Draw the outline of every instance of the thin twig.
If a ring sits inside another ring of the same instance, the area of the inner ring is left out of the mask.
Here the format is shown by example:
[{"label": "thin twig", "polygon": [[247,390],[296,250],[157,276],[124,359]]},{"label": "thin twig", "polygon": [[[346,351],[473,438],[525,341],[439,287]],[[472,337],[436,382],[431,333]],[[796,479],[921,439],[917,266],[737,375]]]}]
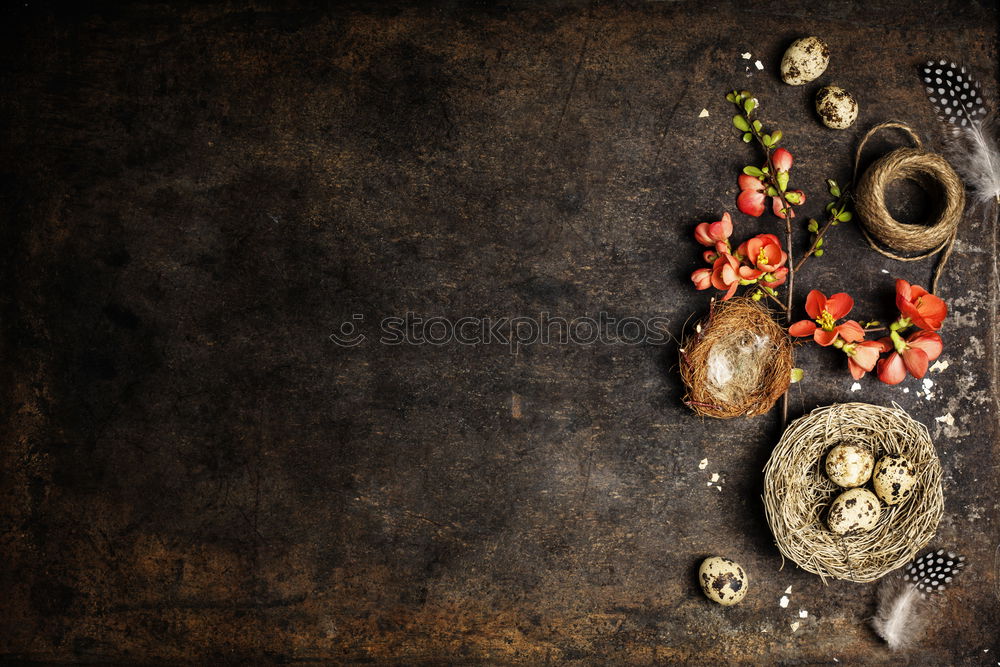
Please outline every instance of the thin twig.
[{"label": "thin twig", "polygon": [[[786,284],[786,303],[784,307],[786,326],[791,324],[794,285],[793,250],[792,246],[791,207],[786,200],[784,192],[777,182],[777,172],[772,159],[772,149],[766,145],[760,133],[753,124],[752,114],[748,113],[747,118],[752,134],[764,150],[768,167],[767,180],[775,190],[781,203],[785,224],[785,249],[787,256],[787,265],[789,269]],[[781,426],[783,431],[787,424],[788,418],[788,394],[787,389],[781,400]]]},{"label": "thin twig", "polygon": [[[819,249],[819,244],[824,235],[837,220],[835,212],[830,212],[827,220],[814,239],[811,246],[793,269],[796,273],[809,257],[813,256],[816,250]],[[847,186],[842,189],[841,194],[836,201],[833,211],[839,211],[846,202],[850,195],[848,194],[851,186]]]},{"label": "thin twig", "polygon": [[783,310],[787,311],[787,307],[782,302],[769,292],[763,289],[758,288],[760,292],[775,302],[775,304]]}]

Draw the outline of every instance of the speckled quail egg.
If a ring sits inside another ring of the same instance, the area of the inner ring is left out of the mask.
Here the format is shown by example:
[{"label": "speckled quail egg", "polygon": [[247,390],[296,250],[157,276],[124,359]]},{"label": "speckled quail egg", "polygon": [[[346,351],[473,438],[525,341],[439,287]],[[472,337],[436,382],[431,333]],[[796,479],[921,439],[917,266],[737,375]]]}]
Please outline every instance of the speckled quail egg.
[{"label": "speckled quail egg", "polygon": [[854,488],[844,492],[835,499],[830,507],[828,518],[828,524],[832,532],[839,535],[856,534],[866,532],[872,529],[877,523],[881,513],[881,508],[878,498],[870,491],[864,488]]},{"label": "speckled quail egg", "polygon": [[851,126],[858,116],[858,104],[851,94],[838,86],[826,86],[818,91],[816,98],[816,110],[823,124],[832,129],[845,129]]},{"label": "speckled quail egg", "polygon": [[846,488],[851,488],[863,485],[871,476],[874,465],[874,458],[869,449],[853,444],[840,444],[831,449],[826,458],[825,466],[828,477],[839,486]]},{"label": "speckled quail egg", "polygon": [[792,85],[801,85],[812,81],[821,76],[828,66],[830,54],[828,45],[818,37],[812,36],[798,39],[789,46],[782,59],[780,67],[782,80],[786,83]]},{"label": "speckled quail egg", "polygon": [[745,596],[747,592],[749,581],[747,574],[741,566],[728,558],[720,557],[711,557],[704,560],[699,569],[699,581],[706,596],[711,600],[725,606],[731,606],[741,601]]},{"label": "speckled quail egg", "polygon": [[916,476],[914,468],[907,458],[898,454],[888,454],[879,459],[875,466],[873,476],[873,484],[875,492],[887,505],[897,505],[909,498],[916,483]]}]

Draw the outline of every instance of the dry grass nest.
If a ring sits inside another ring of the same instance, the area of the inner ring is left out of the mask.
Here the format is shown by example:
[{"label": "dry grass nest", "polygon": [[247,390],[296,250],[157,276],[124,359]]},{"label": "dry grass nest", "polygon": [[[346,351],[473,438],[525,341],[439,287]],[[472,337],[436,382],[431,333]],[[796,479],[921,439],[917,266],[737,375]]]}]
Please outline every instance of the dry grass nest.
[{"label": "dry grass nest", "polygon": [[[940,463],[926,427],[913,419],[897,406],[890,408],[861,403],[846,403],[819,408],[793,422],[786,430],[773,452],[764,470],[764,501],[767,519],[781,553],[804,569],[815,574],[858,582],[870,582],[907,563],[933,538],[943,512],[942,472]],[[911,461],[916,472],[917,482],[912,495],[900,505],[882,506],[881,516],[873,529],[861,534],[835,535],[826,525],[827,507],[843,490],[826,477],[824,459],[830,449],[843,442],[870,447],[876,461],[885,454],[901,454]]]},{"label": "dry grass nest", "polygon": [[681,375],[687,390],[684,402],[699,415],[724,419],[746,416],[754,416],[766,413],[789,387],[793,363],[791,342],[785,331],[774,319],[766,308],[749,298],[736,298],[713,305],[707,318],[696,325],[694,332],[684,338],[680,352]]}]

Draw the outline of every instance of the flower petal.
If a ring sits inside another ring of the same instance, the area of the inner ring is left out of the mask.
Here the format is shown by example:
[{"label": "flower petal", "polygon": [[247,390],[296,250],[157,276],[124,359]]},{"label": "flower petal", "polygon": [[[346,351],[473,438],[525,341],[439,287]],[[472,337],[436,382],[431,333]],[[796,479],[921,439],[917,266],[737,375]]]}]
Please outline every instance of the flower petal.
[{"label": "flower petal", "polygon": [[790,335],[799,337],[810,336],[817,328],[816,324],[811,320],[801,320],[791,325],[788,330]]},{"label": "flower petal", "polygon": [[825,308],[836,321],[844,317],[852,310],[854,303],[853,299],[846,293],[838,293],[828,297]]},{"label": "flower petal", "polygon": [[818,328],[814,332],[814,339],[820,346],[830,346],[836,339],[838,335],[836,330],[832,331],[828,331]]},{"label": "flower petal", "polygon": [[691,279],[697,290],[703,290],[711,287],[711,270],[705,268],[694,271],[691,276]]},{"label": "flower petal", "polygon": [[[864,340],[864,330],[855,320],[849,320],[833,328],[845,342],[852,343]],[[828,299],[828,309],[830,302]]]},{"label": "flower petal", "polygon": [[910,293],[911,291],[911,284],[902,279],[897,279],[896,284],[897,306],[900,298],[906,301],[911,301]]},{"label": "flower petal", "polygon": [[721,301],[725,301],[731,298],[734,294],[739,285],[739,282],[733,282],[730,286],[726,294],[722,297]]},{"label": "flower petal", "polygon": [[854,358],[848,357],[848,367],[850,372],[852,376],[855,380],[859,380],[866,374],[866,370],[857,363]]},{"label": "flower petal", "polygon": [[815,319],[819,318],[826,307],[827,300],[824,294],[816,290],[811,290],[807,296],[805,307],[807,313],[811,318]]},{"label": "flower petal", "polygon": [[772,154],[772,162],[775,168],[779,171],[788,171],[791,167],[793,163],[793,157],[790,152],[783,148],[779,148]]},{"label": "flower petal", "polygon": [[929,361],[933,361],[939,357],[943,349],[943,341],[939,335],[930,331],[919,331],[912,335],[907,339],[907,343],[910,347],[922,350],[926,354]]},{"label": "flower petal", "polygon": [[741,174],[738,178],[738,185],[742,191],[754,191],[763,192],[764,188],[761,180],[747,174]]},{"label": "flower petal", "polygon": [[714,246],[715,242],[711,236],[709,223],[700,223],[695,227],[694,236],[695,240],[699,243],[706,246]]},{"label": "flower petal", "polygon": [[744,190],[738,197],[737,205],[739,210],[745,214],[755,217],[762,215],[765,209],[765,197],[762,192],[750,190]]},{"label": "flower petal", "polygon": [[755,265],[756,266],[758,258],[763,242],[759,237],[753,237],[746,242],[746,260]]},{"label": "flower petal", "polygon": [[880,343],[873,341],[866,341],[856,344],[851,354],[851,360],[858,366],[865,371],[871,371],[874,367],[879,358],[882,351],[882,347]]},{"label": "flower petal", "polygon": [[906,378],[906,368],[901,358],[898,353],[893,352],[890,356],[878,362],[878,369],[877,373],[880,380],[885,383],[891,385],[895,385],[900,383]]},{"label": "flower petal", "polygon": [[928,363],[928,356],[923,350],[915,347],[908,347],[902,354],[903,361],[908,371],[915,377],[919,379],[924,377],[927,371]]},{"label": "flower petal", "polygon": [[724,234],[724,238],[729,238],[733,231],[733,226],[729,212],[725,212],[722,217],[718,224],[720,225],[722,229]]}]

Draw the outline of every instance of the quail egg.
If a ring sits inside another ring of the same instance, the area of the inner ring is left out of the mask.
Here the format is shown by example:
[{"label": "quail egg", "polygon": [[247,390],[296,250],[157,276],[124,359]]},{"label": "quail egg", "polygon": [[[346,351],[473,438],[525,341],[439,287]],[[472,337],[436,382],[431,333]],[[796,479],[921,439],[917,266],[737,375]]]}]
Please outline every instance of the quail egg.
[{"label": "quail egg", "polygon": [[699,569],[699,581],[705,595],[711,600],[725,606],[731,606],[741,601],[745,596],[747,592],[749,581],[747,574],[741,566],[728,558],[720,557],[711,557],[704,560]]},{"label": "quail egg", "polygon": [[816,110],[823,124],[832,129],[845,129],[851,126],[858,116],[858,104],[851,94],[838,86],[826,86],[818,91],[816,98]]},{"label": "quail egg", "polygon": [[825,42],[817,37],[811,36],[798,39],[789,46],[782,59],[780,67],[782,80],[786,83],[792,85],[801,85],[814,80],[824,73],[828,65],[830,55],[829,48]]},{"label": "quail egg", "polygon": [[879,459],[874,468],[873,479],[874,492],[888,505],[897,505],[909,498],[916,483],[916,476],[913,466],[907,458],[898,454],[889,454]]},{"label": "quail egg", "polygon": [[874,458],[869,449],[853,444],[840,444],[831,449],[826,458],[825,466],[828,477],[839,486],[846,488],[851,488],[863,485],[871,476],[874,464]]},{"label": "quail egg", "polygon": [[844,492],[835,499],[830,507],[828,518],[828,524],[832,532],[841,535],[856,534],[866,532],[872,529],[877,523],[881,513],[881,509],[878,498],[870,491],[864,488],[854,488]]}]

